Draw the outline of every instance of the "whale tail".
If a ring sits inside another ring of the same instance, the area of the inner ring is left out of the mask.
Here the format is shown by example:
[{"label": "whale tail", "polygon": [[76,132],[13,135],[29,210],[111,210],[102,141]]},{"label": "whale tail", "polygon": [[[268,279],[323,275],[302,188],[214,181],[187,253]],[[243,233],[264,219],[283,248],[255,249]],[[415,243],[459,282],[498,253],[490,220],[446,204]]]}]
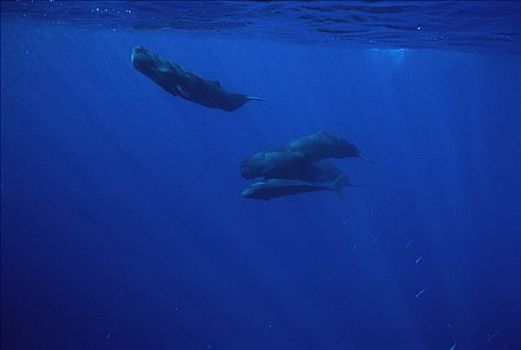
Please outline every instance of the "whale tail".
[{"label": "whale tail", "polygon": [[267,102],[268,100],[264,98],[252,96],[247,96],[244,98],[248,101],[262,101]]}]

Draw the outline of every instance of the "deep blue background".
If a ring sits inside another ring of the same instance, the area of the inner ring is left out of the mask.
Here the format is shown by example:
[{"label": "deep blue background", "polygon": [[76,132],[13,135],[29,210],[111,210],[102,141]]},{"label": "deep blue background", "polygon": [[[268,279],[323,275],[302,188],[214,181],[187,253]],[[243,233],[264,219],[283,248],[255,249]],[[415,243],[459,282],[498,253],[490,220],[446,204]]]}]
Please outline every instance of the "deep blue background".
[{"label": "deep blue background", "polygon": [[[458,349],[519,349],[521,345],[521,185],[521,57],[436,51],[351,49],[180,35],[169,32],[128,32],[94,31],[64,26],[26,25],[1,23],[1,159],[2,179],[1,294],[2,349],[447,349],[457,341]],[[323,129],[353,142],[377,164],[371,165],[355,159],[336,161],[361,188],[346,188],[343,202],[330,193],[314,193],[265,202],[242,199],[239,193],[249,183],[240,177],[237,164],[247,155]],[[143,45],[201,75],[221,82],[225,88],[267,98],[269,103],[252,102],[233,113],[207,109],[167,94],[131,66],[130,53],[134,45]],[[486,337],[499,332],[489,343]]]}]

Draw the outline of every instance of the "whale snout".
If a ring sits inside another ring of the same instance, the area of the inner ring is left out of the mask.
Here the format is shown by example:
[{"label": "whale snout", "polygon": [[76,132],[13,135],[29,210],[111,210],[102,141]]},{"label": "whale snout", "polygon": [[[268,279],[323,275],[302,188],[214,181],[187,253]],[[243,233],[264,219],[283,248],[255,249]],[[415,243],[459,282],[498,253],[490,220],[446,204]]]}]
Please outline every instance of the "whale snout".
[{"label": "whale snout", "polygon": [[135,68],[140,69],[140,70],[146,68],[147,66],[154,65],[155,60],[152,53],[148,50],[141,46],[136,46],[133,50],[131,56],[131,61]]},{"label": "whale snout", "polygon": [[245,198],[251,198],[252,196],[252,190],[248,188],[246,188],[246,189],[242,191],[241,196]]}]

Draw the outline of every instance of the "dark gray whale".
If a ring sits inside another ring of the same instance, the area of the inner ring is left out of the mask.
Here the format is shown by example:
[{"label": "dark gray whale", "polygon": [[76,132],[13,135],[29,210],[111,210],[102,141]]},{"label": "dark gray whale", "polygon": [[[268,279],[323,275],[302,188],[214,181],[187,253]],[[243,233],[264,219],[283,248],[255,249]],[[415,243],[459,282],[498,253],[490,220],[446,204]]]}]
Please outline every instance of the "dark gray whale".
[{"label": "dark gray whale", "polygon": [[341,175],[336,180],[331,183],[326,183],[318,184],[299,180],[279,179],[271,179],[261,182],[254,183],[249,186],[241,193],[244,198],[269,200],[273,198],[310,192],[321,191],[331,191],[337,193],[337,195],[341,196],[341,190],[344,185],[344,182]]},{"label": "dark gray whale", "polygon": [[290,152],[286,150],[272,150],[257,153],[242,161],[240,165],[240,171],[242,176],[247,179],[251,179],[259,177],[272,178],[280,177],[287,178],[287,176],[280,175],[289,172],[295,172],[295,169],[299,169],[306,166],[308,163],[304,156],[300,153],[296,152]]},{"label": "dark gray whale", "polygon": [[368,160],[358,149],[355,145],[350,143],[343,139],[330,134],[327,132],[320,132],[295,140],[285,147],[288,151],[301,153],[310,161],[315,161],[330,158],[339,158],[358,157],[368,161]]},{"label": "dark gray whale", "polygon": [[247,179],[251,179],[259,177],[263,177],[267,179],[272,178],[292,179],[316,182],[323,181],[331,181],[343,173],[337,167],[323,160],[330,158],[336,158],[359,157],[369,162],[368,158],[361,154],[357,147],[343,139],[332,135],[326,132],[322,132],[300,138],[292,142],[288,145],[272,150],[259,152],[243,160],[240,164],[240,171],[242,176]]},{"label": "dark gray whale", "polygon": [[264,100],[264,99],[250,96],[238,93],[233,93],[223,89],[218,81],[208,80],[186,70],[179,65],[164,58],[140,46],[133,48],[131,60],[134,67],[164,89],[174,95],[209,108],[220,109],[227,111],[234,111],[249,101],[254,100]]},{"label": "dark gray whale", "polygon": [[266,179],[276,178],[283,179],[290,179],[314,182],[321,182],[332,181],[341,175],[346,176],[341,170],[331,163],[324,160],[313,162],[309,162],[303,154],[296,152],[289,152],[285,150],[273,150],[275,151],[260,152],[242,161],[240,167],[240,171],[242,176],[247,179],[262,177]]}]

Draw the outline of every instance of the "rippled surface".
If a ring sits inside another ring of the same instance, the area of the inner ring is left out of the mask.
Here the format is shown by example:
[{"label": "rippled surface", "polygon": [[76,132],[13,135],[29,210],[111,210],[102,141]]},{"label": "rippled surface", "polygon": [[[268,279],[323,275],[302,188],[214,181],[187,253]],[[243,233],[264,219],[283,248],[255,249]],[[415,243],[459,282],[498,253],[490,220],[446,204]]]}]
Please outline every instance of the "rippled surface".
[{"label": "rippled surface", "polygon": [[319,1],[315,2],[293,1],[289,2],[201,1],[147,2],[112,1],[68,2],[51,1],[47,2],[18,1],[2,4],[2,19],[25,17],[31,19],[98,28],[110,28],[116,30],[171,30],[194,31],[245,37],[283,40],[311,44],[369,45],[377,47],[424,48],[431,49],[509,53],[521,54],[521,2],[513,1],[498,2],[480,1],[469,2],[457,1],[402,1],[379,2],[369,1],[361,2]]}]

